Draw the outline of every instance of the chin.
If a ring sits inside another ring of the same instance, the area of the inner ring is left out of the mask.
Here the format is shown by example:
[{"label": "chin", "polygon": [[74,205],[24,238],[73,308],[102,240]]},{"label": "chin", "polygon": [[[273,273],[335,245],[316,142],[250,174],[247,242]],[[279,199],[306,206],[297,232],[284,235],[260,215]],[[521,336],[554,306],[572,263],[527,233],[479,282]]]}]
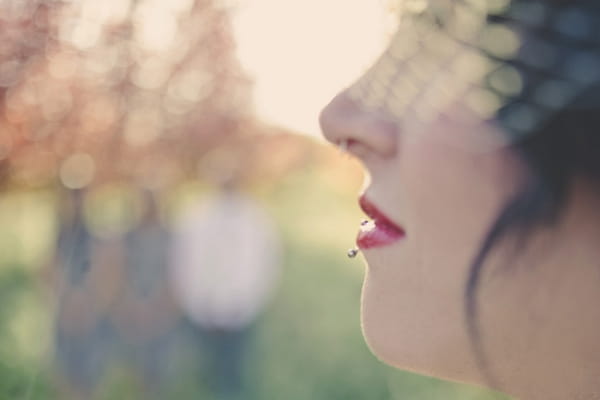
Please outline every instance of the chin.
[{"label": "chin", "polygon": [[422,303],[417,294],[412,292],[420,285],[412,279],[417,275],[410,273],[416,269],[407,266],[415,265],[412,259],[408,259],[405,252],[399,252],[393,245],[364,253],[368,263],[363,283],[361,299],[361,326],[364,339],[372,353],[383,362],[392,366],[403,369],[416,370],[420,360],[424,360],[421,353],[424,343],[418,339],[424,336],[417,331],[421,328],[418,320],[422,317]]},{"label": "chin", "polygon": [[382,310],[381,302],[382,298],[377,292],[373,284],[369,279],[367,274],[363,286],[361,305],[361,327],[363,336],[366,343],[371,352],[381,361],[396,368],[404,369],[415,370],[414,355],[409,354],[406,350],[408,348],[414,348],[406,339],[404,336],[409,331],[401,332],[394,329],[396,324],[391,321],[386,312]]},{"label": "chin", "polygon": [[361,326],[364,339],[371,352],[382,362],[396,368],[432,377],[472,384],[478,381],[477,367],[472,354],[472,349],[467,340],[463,330],[457,324],[447,323],[444,317],[428,313],[414,296],[399,299],[394,296],[393,301],[382,295],[378,280],[370,279],[367,272],[363,286],[361,305]]},{"label": "chin", "polygon": [[438,352],[429,347],[429,343],[408,340],[404,341],[404,338],[399,338],[386,327],[375,323],[371,319],[368,312],[363,309],[361,318],[363,336],[368,347],[374,356],[382,362],[392,367],[405,371],[444,380],[477,386],[486,386],[484,380],[477,371],[476,363],[468,357],[454,357],[444,351]]},{"label": "chin", "polygon": [[398,345],[399,340],[388,333],[383,329],[370,321],[368,315],[363,313],[362,320],[362,328],[363,336],[368,347],[374,356],[382,362],[390,366],[422,375],[432,376],[436,376],[430,365],[424,363],[425,357],[420,357],[414,353],[414,347],[410,350],[411,345]]}]

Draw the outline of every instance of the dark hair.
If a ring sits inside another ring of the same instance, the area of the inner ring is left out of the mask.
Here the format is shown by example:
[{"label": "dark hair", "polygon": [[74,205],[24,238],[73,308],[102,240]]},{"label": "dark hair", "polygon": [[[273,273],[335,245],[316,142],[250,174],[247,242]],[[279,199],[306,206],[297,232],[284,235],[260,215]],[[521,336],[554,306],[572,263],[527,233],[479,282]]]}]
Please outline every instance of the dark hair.
[{"label": "dark hair", "polygon": [[600,84],[590,87],[567,107],[558,112],[537,130],[511,146],[517,155],[523,160],[527,168],[527,177],[517,194],[510,198],[490,228],[471,264],[465,291],[465,303],[468,330],[472,340],[480,366],[490,378],[491,374],[486,365],[477,316],[477,303],[478,287],[485,260],[494,246],[511,234],[515,235],[521,245],[525,243],[531,231],[542,226],[551,226],[559,220],[569,195],[572,182],[575,177],[587,178],[596,189],[600,188],[600,107],[596,101],[600,93]]}]

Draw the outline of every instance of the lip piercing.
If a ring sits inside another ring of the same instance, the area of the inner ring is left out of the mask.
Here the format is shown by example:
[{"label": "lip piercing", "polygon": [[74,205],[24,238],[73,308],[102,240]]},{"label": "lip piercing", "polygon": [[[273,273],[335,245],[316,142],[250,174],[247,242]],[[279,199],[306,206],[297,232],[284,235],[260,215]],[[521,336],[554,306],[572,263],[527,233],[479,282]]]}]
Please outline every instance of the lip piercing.
[{"label": "lip piercing", "polygon": [[369,220],[365,219],[366,220],[362,220],[360,224],[362,226],[364,226],[368,224],[369,222]]},{"label": "lip piercing", "polygon": [[356,257],[359,252],[359,249],[357,248],[353,248],[348,250],[347,255],[349,258],[353,258]]}]

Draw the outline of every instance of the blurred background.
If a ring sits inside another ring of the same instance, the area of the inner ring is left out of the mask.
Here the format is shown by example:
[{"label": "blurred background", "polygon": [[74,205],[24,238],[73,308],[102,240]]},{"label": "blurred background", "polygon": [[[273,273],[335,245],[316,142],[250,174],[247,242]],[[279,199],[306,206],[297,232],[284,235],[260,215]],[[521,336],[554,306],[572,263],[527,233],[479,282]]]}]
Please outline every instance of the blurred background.
[{"label": "blurred background", "polygon": [[331,97],[361,73],[381,50],[396,21],[391,0],[0,0],[0,277],[0,399],[492,399],[492,393],[393,370],[377,361],[364,345],[359,328],[359,302],[363,262],[346,258],[361,217],[355,199],[363,178],[358,164],[318,139],[317,112]]}]

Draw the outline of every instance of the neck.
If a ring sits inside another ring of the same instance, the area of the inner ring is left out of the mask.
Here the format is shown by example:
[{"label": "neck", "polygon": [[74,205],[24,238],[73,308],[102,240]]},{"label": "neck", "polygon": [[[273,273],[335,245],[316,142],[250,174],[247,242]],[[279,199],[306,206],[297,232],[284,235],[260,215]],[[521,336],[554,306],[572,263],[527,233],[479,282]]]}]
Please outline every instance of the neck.
[{"label": "neck", "polygon": [[[600,293],[600,211],[598,207],[598,198],[581,186],[575,184],[575,189],[558,226],[537,234],[528,243],[522,258],[520,253],[515,262],[506,269],[491,276],[486,291],[498,291],[489,298],[502,299],[494,304],[485,304],[481,311],[484,343],[487,358],[494,361],[491,367],[492,374],[497,377],[501,389],[521,400],[597,399],[600,392]],[[491,317],[486,321],[486,315],[493,315],[493,322]]]}]

